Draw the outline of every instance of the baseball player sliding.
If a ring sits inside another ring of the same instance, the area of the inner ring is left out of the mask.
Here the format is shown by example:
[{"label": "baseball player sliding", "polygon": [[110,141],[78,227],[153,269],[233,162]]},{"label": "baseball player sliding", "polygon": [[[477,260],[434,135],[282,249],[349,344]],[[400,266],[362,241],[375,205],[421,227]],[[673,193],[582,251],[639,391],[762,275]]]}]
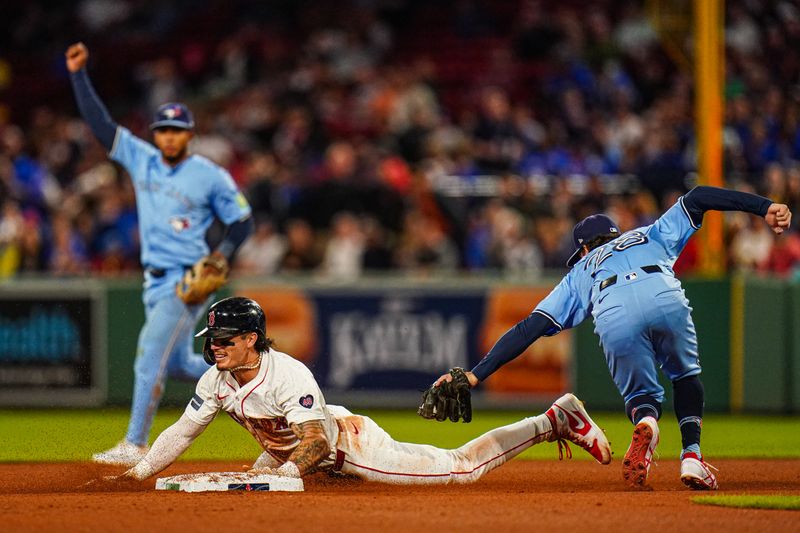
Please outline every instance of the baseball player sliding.
[{"label": "baseball player sliding", "polygon": [[[682,438],[680,480],[692,489],[711,490],[718,488],[717,478],[699,450],[705,391],[700,379],[697,340],[690,307],[672,267],[690,237],[700,228],[705,211],[711,210],[748,212],[763,217],[777,235],[790,227],[791,213],[787,206],[756,195],[700,185],[685,195],[653,224],[621,234],[612,219],[600,214],[589,216],[575,226],[573,233],[576,250],[566,265],[572,269],[531,314],[503,335],[484,358],[469,373],[456,369],[439,378],[427,392],[420,414],[429,418],[433,417],[426,404],[451,396],[453,382],[462,381],[473,387],[520,354],[540,336],[556,334],[564,329],[574,327],[591,315],[613,379],[625,401],[627,414],[635,426],[631,443],[623,459],[623,478],[634,487],[645,487],[653,454],[659,440],[658,421],[665,392],[658,381],[657,366],[671,380],[674,394],[674,407]],[[460,399],[447,405],[458,405]]]},{"label": "baseball player sliding", "polygon": [[585,449],[601,464],[611,462],[610,446],[602,430],[594,423],[577,398],[572,393],[561,397],[543,414],[495,429],[454,450],[446,450],[427,445],[396,442],[370,418],[354,414],[340,406],[327,405],[318,385],[311,373],[302,363],[274,349],[265,332],[266,323],[263,311],[255,301],[240,296],[218,301],[209,309],[206,328],[196,335],[205,338],[204,357],[212,366],[197,383],[196,392],[180,419],[158,436],[149,452],[131,469],[111,481],[143,480],[161,471],[178,458],[222,410],[252,434],[264,451],[249,471],[255,474],[272,474],[298,478],[317,471],[326,470],[355,475],[366,480],[397,484],[439,484],[472,482],[531,446],[544,441],[570,441]]},{"label": "baseball player sliding", "polygon": [[[194,124],[191,113],[183,104],[169,103],[160,107],[150,128],[153,132],[154,146],[138,138],[112,120],[93,88],[85,68],[89,55],[87,48],[80,42],[66,51],[66,61],[76,99],[82,115],[99,141],[109,152],[110,157],[124,166],[130,174],[136,193],[142,263],[145,277],[143,297],[146,319],[139,335],[135,364],[135,378],[130,421],[125,439],[109,450],[93,455],[94,462],[132,466],[146,454],[149,434],[167,376],[196,380],[208,369],[200,356],[192,352],[193,330],[209,296],[225,282],[230,258],[253,229],[250,207],[227,172],[207,159],[187,152]],[[215,217],[227,225],[225,237],[211,254],[204,237]]]}]

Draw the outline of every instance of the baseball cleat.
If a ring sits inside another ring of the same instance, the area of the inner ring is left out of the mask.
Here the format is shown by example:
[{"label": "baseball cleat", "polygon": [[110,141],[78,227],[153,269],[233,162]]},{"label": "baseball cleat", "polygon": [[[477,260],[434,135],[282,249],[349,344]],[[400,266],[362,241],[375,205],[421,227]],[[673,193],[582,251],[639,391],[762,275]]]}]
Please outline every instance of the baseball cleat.
[{"label": "baseball cleat", "polygon": [[149,450],[149,446],[140,446],[133,444],[126,440],[122,440],[117,445],[106,451],[97,453],[92,455],[92,461],[96,463],[110,465],[117,465],[130,467],[135,465],[146,455]]},{"label": "baseball cleat", "polygon": [[631,443],[623,459],[623,477],[628,484],[635,488],[642,488],[646,486],[647,479],[652,460],[652,456],[659,441],[659,428],[655,418],[649,416],[642,419],[636,426],[634,430]]},{"label": "baseball cleat", "polygon": [[702,458],[694,453],[690,452],[683,455],[681,462],[681,481],[690,488],[694,490],[718,490],[718,485],[715,474],[711,470],[716,468],[704,462]]},{"label": "baseball cleat", "polygon": [[[565,439],[580,446],[588,452],[600,463],[605,465],[611,463],[611,447],[602,429],[591,419],[580,400],[574,394],[569,393],[556,400],[550,408],[545,413],[550,420],[553,428],[553,435],[547,440],[552,441]],[[572,456],[569,450],[567,455]]]}]

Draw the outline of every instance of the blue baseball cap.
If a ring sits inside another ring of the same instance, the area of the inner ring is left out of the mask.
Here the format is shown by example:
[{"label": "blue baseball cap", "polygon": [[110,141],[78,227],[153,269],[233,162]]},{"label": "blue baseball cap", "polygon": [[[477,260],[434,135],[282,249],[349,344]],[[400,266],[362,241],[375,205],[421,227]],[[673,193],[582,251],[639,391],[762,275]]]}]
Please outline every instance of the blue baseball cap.
[{"label": "blue baseball cap", "polygon": [[619,233],[619,229],[612,219],[605,215],[601,214],[596,214],[587,217],[575,225],[573,231],[573,238],[576,250],[568,260],[565,266],[572,267],[581,257],[582,247],[584,243],[588,242],[598,236],[608,234]]},{"label": "blue baseball cap", "polygon": [[150,129],[153,130],[162,127],[172,127],[184,129],[193,129],[195,124],[192,114],[184,104],[178,103],[167,103],[160,106],[156,112],[153,121],[150,125]]}]

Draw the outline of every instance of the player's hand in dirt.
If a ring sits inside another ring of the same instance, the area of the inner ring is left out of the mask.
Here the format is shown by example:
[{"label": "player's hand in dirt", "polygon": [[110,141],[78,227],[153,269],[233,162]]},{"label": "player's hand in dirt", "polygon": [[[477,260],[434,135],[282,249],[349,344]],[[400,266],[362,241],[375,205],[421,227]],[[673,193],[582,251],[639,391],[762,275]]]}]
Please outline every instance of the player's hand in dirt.
[{"label": "player's hand in dirt", "polygon": [[256,475],[277,475],[277,469],[268,467],[264,467],[254,468],[247,467],[246,473]]},{"label": "player's hand in dirt", "polygon": [[784,230],[789,228],[791,219],[791,212],[787,205],[774,203],[769,206],[767,214],[764,217],[768,224],[776,234],[781,234]]},{"label": "player's hand in dirt", "polygon": [[286,477],[298,478],[302,477],[296,465],[290,462],[287,462],[277,468],[265,467],[253,468],[247,470],[247,474],[260,475],[270,475]]},{"label": "player's hand in dirt", "polygon": [[69,71],[74,73],[84,68],[88,60],[89,55],[88,48],[81,42],[71,45],[66,52],[66,64]]}]

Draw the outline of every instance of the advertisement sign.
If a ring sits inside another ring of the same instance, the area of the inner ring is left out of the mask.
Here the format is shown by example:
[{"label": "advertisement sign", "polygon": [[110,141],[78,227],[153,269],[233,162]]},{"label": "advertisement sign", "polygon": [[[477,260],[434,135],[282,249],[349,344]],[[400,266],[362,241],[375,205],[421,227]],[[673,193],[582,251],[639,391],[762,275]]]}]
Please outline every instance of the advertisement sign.
[{"label": "advertisement sign", "polygon": [[483,293],[446,295],[394,291],[351,295],[328,295],[316,293],[312,294],[317,310],[317,325],[323,358],[319,359],[314,370],[323,385],[336,390],[353,389],[376,389],[381,390],[404,389],[418,390],[428,385],[445,370],[455,366],[470,367],[476,356],[478,326],[483,318]]},{"label": "advertisement sign", "polygon": [[[472,368],[507,330],[530,313],[548,292],[545,288],[489,288],[434,290],[399,288],[360,288],[340,289],[281,287],[240,287],[237,293],[257,300],[266,311],[268,336],[275,339],[275,347],[302,361],[309,367],[324,390],[331,392],[382,392],[381,397],[400,391],[419,393],[450,367]],[[542,338],[519,356],[492,375],[481,388],[483,392],[531,397],[550,396],[566,391],[570,385],[572,333],[568,331],[553,337]]]},{"label": "advertisement sign", "polygon": [[104,314],[102,293],[82,285],[77,290],[66,283],[56,289],[49,289],[40,284],[26,291],[21,284],[0,288],[0,405],[86,405],[102,403],[104,393],[104,359],[101,355]]}]

